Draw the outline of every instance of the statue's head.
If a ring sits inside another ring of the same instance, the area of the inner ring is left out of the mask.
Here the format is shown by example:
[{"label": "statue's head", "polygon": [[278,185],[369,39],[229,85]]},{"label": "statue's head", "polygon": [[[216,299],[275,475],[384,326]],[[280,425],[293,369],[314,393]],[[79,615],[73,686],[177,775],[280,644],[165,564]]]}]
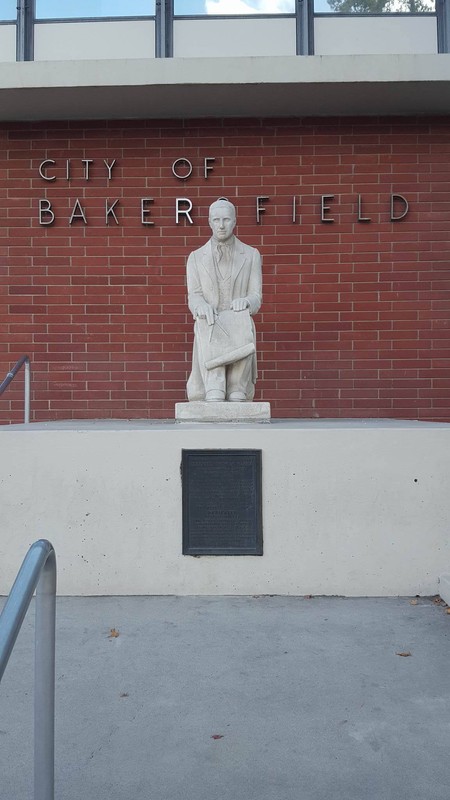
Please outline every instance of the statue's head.
[{"label": "statue's head", "polygon": [[220,198],[211,204],[209,211],[209,224],[213,234],[213,238],[220,242],[224,242],[231,238],[236,224],[236,213],[235,206],[225,198]]}]

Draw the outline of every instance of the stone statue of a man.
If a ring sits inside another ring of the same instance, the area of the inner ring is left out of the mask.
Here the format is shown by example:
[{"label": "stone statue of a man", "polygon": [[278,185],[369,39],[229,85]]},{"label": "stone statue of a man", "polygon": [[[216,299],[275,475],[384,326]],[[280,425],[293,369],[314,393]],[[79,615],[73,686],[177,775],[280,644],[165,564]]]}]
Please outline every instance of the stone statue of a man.
[{"label": "stone statue of a man", "polygon": [[236,213],[234,205],[225,198],[220,198],[209,207],[209,222],[213,236],[204,246],[189,255],[187,267],[188,304],[195,321],[192,371],[187,384],[188,400],[225,401],[252,401],[254,394],[256,376],[255,326],[251,317],[260,309],[262,297],[261,258],[257,250],[239,241],[234,235]]}]

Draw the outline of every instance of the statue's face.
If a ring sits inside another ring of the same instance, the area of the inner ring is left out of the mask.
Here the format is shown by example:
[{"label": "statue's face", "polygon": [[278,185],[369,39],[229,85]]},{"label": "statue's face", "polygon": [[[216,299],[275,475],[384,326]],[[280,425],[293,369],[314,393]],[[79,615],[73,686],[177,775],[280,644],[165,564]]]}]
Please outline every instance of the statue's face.
[{"label": "statue's face", "polygon": [[227,204],[215,204],[210,211],[209,222],[214,238],[221,242],[227,241],[233,234],[236,223],[236,218],[231,207]]}]

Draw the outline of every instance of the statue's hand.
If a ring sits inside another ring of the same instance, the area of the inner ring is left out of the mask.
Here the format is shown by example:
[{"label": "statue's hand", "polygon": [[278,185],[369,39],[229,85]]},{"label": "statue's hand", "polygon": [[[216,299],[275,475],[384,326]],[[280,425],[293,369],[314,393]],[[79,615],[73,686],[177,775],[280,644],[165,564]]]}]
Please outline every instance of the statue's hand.
[{"label": "statue's hand", "polygon": [[245,298],[237,298],[233,300],[232,300],[230,308],[234,311],[242,311],[248,308],[250,304],[249,303],[248,299],[244,297]]},{"label": "statue's hand", "polygon": [[212,306],[205,302],[199,304],[195,310],[195,316],[198,318],[206,318],[208,325],[213,325],[215,320],[215,312]]}]

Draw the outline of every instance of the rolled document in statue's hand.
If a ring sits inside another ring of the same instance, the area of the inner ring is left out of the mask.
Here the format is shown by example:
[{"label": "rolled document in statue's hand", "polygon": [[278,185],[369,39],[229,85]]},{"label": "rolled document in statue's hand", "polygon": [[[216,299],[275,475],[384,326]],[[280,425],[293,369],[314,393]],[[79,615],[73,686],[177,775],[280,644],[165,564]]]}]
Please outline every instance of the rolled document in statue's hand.
[{"label": "rolled document in statue's hand", "polygon": [[252,321],[248,309],[237,314],[232,310],[221,311],[216,317],[214,326],[208,327],[206,319],[198,319],[196,327],[196,334],[201,341],[201,348],[206,369],[210,370],[217,367],[233,363],[254,353],[255,347]]}]

